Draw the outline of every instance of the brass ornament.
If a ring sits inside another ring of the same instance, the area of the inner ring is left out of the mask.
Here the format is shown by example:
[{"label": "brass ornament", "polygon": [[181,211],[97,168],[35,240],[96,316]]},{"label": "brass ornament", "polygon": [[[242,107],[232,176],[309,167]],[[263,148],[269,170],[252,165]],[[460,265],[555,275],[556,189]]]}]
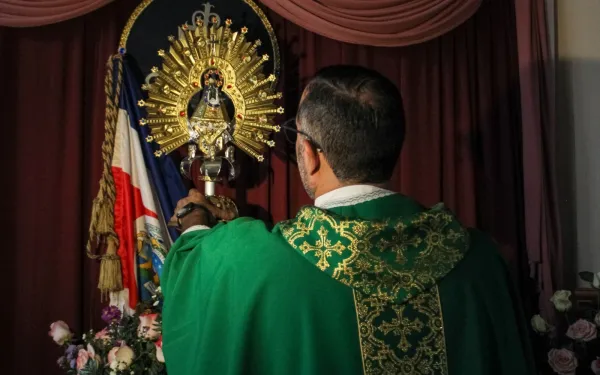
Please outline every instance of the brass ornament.
[{"label": "brass ornament", "polygon": [[[140,125],[151,127],[151,135],[145,140],[158,143],[159,149],[154,153],[158,157],[167,154],[188,143],[188,160],[195,159],[196,147],[204,156],[206,168],[210,168],[210,161],[225,159],[233,166],[233,144],[259,161],[264,161],[263,153],[275,143],[269,139],[271,132],[278,132],[281,128],[273,123],[273,117],[285,111],[274,102],[282,97],[281,93],[273,91],[273,84],[277,79],[275,75],[263,73],[263,64],[271,58],[268,54],[259,55],[260,40],[246,41],[247,30],[245,26],[236,31],[231,28],[232,22],[228,18],[222,26],[218,17],[212,17],[207,23],[198,17],[195,25],[184,24],[178,27],[178,36],[169,36],[170,46],[168,51],[162,50],[157,51],[163,62],[161,68],[154,67],[142,88],[148,92],[148,100],[141,100],[138,105],[146,108],[148,116],[140,120]],[[216,181],[215,173],[203,173],[205,180]],[[198,102],[194,109],[190,104],[192,100]]]}]

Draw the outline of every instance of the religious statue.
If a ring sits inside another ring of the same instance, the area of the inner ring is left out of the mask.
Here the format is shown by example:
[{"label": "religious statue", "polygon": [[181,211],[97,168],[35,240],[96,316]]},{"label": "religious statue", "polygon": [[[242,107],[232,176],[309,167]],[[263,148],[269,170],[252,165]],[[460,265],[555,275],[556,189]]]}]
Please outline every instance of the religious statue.
[{"label": "religious statue", "polygon": [[[190,169],[193,162],[200,157],[196,157],[198,141],[202,146],[201,150],[205,153],[206,157],[200,168],[201,175],[210,183],[210,176],[219,175],[222,159],[228,162],[229,166],[228,179],[233,180],[236,176],[234,148],[231,144],[225,147],[225,143],[232,139],[233,124],[227,110],[227,104],[232,103],[221,91],[223,80],[221,73],[217,70],[210,69],[204,75],[203,90],[197,94],[190,102],[188,112],[193,112],[188,122],[188,130],[190,134],[192,143],[188,146],[188,155],[181,164],[181,171],[184,176],[191,179]],[[217,159],[217,154],[221,153],[225,148],[224,157]],[[195,97],[200,98],[193,104]],[[209,196],[215,193],[209,191]]]},{"label": "religious statue", "polygon": [[221,181],[224,169],[230,181],[236,177],[237,166],[234,155],[234,145],[260,162],[264,160],[263,154],[267,147],[273,147],[275,142],[268,138],[272,131],[278,132],[280,127],[273,124],[275,115],[283,114],[284,110],[273,103],[283,95],[273,91],[276,75],[263,73],[263,66],[271,57],[267,54],[259,55],[258,49],[262,44],[261,40],[246,42],[247,27],[243,27],[238,31],[231,30],[232,20],[228,19],[221,26],[219,17],[214,13],[207,21],[197,16],[194,25],[183,24],[178,30],[178,36],[169,36],[171,45],[167,52],[162,49],[157,52],[162,59],[162,68],[153,67],[142,88],[148,92],[148,101],[140,100],[139,105],[146,108],[149,116],[140,120],[140,124],[150,126],[152,134],[146,138],[148,142],[156,142],[160,148],[154,153],[158,158],[188,143],[188,154],[181,163],[180,172],[187,178],[192,178],[192,168],[196,161],[200,161],[199,173],[205,184],[205,194],[218,204],[233,205],[231,200],[221,197],[214,197],[215,182]]}]

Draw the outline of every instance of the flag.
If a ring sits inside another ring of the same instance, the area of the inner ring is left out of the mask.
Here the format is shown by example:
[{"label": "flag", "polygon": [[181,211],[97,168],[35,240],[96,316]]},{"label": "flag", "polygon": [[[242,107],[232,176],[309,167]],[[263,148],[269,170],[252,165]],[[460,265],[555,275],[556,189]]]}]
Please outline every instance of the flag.
[{"label": "flag", "polygon": [[136,69],[135,62],[125,55],[122,60],[122,70],[112,159],[111,168],[116,193],[114,205],[114,228],[119,244],[117,253],[120,258],[123,286],[123,291],[111,294],[111,304],[133,309],[139,301],[148,300],[151,296],[149,291],[143,286],[150,281],[158,285],[163,265],[168,249],[178,234],[166,225],[173,212],[178,200],[184,197],[186,193],[178,168],[168,156],[155,157],[156,145],[145,140],[149,133],[147,126],[141,126],[139,120],[145,117],[145,109],[137,104],[144,99],[141,89],[141,80]]}]

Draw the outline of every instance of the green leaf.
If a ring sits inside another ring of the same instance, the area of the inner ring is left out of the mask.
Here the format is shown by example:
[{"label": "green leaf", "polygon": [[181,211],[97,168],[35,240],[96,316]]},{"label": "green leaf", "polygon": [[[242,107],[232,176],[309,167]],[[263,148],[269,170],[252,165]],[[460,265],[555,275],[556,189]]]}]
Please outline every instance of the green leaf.
[{"label": "green leaf", "polygon": [[581,271],[583,272],[579,272],[579,277],[584,281],[592,283],[594,278],[594,274],[593,272],[585,271]]},{"label": "green leaf", "polygon": [[97,372],[98,367],[98,363],[94,360],[90,359],[86,364],[83,369],[79,370],[79,374],[82,375],[95,375]]}]

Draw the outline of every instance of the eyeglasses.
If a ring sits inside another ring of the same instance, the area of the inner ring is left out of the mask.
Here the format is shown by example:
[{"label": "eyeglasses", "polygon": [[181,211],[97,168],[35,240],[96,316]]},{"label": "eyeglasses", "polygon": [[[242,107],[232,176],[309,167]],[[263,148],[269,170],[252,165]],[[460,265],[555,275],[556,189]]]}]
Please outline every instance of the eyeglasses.
[{"label": "eyeglasses", "polygon": [[304,136],[308,141],[315,148],[317,152],[323,152],[322,148],[311,136],[306,133],[302,131],[297,129],[297,125],[294,117],[284,122],[280,127],[282,129],[287,141],[292,145],[296,144],[298,134]]}]

